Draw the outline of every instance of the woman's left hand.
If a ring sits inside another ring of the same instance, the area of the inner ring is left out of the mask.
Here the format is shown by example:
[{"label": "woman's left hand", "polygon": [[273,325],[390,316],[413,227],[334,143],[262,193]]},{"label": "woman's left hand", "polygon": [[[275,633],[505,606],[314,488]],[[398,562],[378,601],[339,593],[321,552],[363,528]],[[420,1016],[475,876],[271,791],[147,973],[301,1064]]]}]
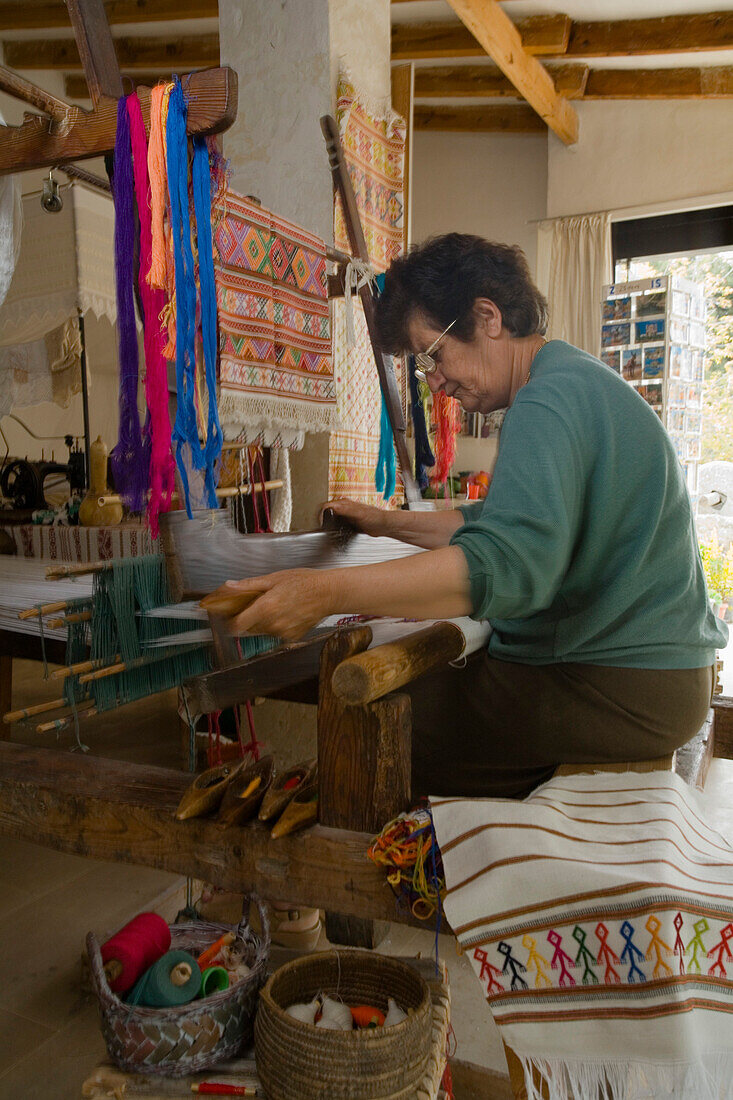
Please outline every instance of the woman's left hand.
[{"label": "woman's left hand", "polygon": [[244,592],[254,591],[263,593],[248,608],[230,621],[230,631],[237,635],[269,634],[290,641],[297,641],[332,611],[331,601],[333,585],[328,570],[292,569],[245,580],[227,582],[226,588]]}]

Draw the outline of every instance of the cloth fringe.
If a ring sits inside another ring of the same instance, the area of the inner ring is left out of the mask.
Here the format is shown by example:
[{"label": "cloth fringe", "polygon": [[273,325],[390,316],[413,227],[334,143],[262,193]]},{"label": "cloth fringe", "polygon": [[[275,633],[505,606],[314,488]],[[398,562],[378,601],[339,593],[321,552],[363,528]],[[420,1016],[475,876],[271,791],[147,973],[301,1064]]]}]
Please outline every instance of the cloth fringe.
[{"label": "cloth fringe", "polygon": [[697,1062],[652,1063],[600,1061],[596,1062],[574,1062],[517,1055],[524,1073],[527,1100],[605,1100],[733,1100],[733,1050],[722,1053],[706,1054]]},{"label": "cloth fringe", "polygon": [[290,530],[292,518],[292,509],[293,503],[289,453],[286,447],[272,448],[270,455],[270,475],[273,480],[283,480],[283,488],[272,491],[272,505],[271,524],[273,532],[285,532]]},{"label": "cloth fringe", "polygon": [[336,428],[336,405],[314,404],[312,408],[303,408],[301,401],[290,402],[277,395],[272,397],[261,395],[253,397],[249,391],[238,392],[222,387],[219,400],[219,414],[222,425],[237,421],[248,428],[260,430],[264,428],[275,431],[284,430],[330,431]]}]

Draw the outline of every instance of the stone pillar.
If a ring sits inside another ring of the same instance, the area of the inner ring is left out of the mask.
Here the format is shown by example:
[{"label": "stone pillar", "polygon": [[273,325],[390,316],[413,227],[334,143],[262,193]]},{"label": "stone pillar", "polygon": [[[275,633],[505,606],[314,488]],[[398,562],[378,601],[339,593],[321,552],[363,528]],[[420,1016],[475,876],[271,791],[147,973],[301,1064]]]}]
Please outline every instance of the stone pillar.
[{"label": "stone pillar", "polygon": [[[348,70],[359,88],[381,106],[390,99],[390,33],[389,0],[219,0],[219,17],[221,62],[237,70],[239,81],[239,112],[235,124],[224,135],[223,148],[233,167],[232,186],[242,194],[255,195],[265,206],[318,234],[330,243],[333,239],[333,207],[331,179],[319,122],[321,115],[334,112],[336,83],[340,66]],[[304,449],[290,456],[293,485],[293,530],[314,526],[318,505],[327,497],[328,434],[307,435]]]}]

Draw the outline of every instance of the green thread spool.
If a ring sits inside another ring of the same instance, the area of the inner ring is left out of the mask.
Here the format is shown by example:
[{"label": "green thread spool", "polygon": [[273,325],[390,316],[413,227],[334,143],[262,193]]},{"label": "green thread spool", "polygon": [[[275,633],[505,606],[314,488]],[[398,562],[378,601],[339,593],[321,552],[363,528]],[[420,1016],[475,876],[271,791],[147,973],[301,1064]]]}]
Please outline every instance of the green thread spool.
[{"label": "green thread spool", "polygon": [[229,975],[225,968],[220,966],[213,966],[204,970],[201,977],[201,987],[198,997],[203,998],[228,989],[229,985]]},{"label": "green thread spool", "polygon": [[193,1000],[200,991],[202,978],[201,972],[194,958],[183,950],[174,950],[166,953],[144,973],[138,981],[127,999],[128,1003],[154,1007],[167,1007],[184,1004]]}]

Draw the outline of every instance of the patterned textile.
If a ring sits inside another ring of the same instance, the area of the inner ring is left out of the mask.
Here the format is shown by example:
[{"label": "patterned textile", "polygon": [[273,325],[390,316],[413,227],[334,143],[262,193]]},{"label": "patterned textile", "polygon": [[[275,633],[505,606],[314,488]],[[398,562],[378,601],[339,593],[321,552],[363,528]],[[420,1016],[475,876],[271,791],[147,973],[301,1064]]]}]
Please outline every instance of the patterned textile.
[{"label": "patterned textile", "polygon": [[[594,1100],[612,1096],[614,1100],[714,1100],[733,1098],[733,847],[710,823],[706,799],[670,772],[583,775],[553,778],[523,801],[432,799],[431,804],[447,882],[445,912],[481,983],[502,1037],[523,1063],[529,1099]],[[545,1076],[548,1092],[541,1092],[532,1070]]]},{"label": "patterned textile", "polygon": [[22,524],[1,527],[14,540],[18,557],[68,562],[83,562],[107,560],[119,557],[131,557],[156,553],[157,549],[147,528],[140,526],[95,527]]},{"label": "patterned textile", "polygon": [[227,189],[223,197],[215,233],[216,273],[220,336],[220,417],[226,436],[255,444],[301,448],[305,431],[325,431],[336,423],[324,241]]},{"label": "patterned textile", "polygon": [[[392,112],[382,118],[372,114],[342,75],[339,79],[337,111],[341,140],[372,264],[377,271],[384,271],[402,250],[403,218],[403,199],[402,195],[405,128],[404,120]],[[334,371],[338,412],[338,430],[331,434],[329,458],[329,497],[346,496],[375,505],[384,503],[374,484],[374,473],[378,459],[381,406],[380,388],[372,351],[360,302],[354,302],[356,345],[352,349],[347,346],[344,302],[338,299],[334,304]],[[335,242],[337,248],[350,252],[342,211],[337,201],[335,215]],[[400,483],[391,504],[401,504],[402,488]],[[403,386],[399,365],[395,363],[401,390]]]}]

